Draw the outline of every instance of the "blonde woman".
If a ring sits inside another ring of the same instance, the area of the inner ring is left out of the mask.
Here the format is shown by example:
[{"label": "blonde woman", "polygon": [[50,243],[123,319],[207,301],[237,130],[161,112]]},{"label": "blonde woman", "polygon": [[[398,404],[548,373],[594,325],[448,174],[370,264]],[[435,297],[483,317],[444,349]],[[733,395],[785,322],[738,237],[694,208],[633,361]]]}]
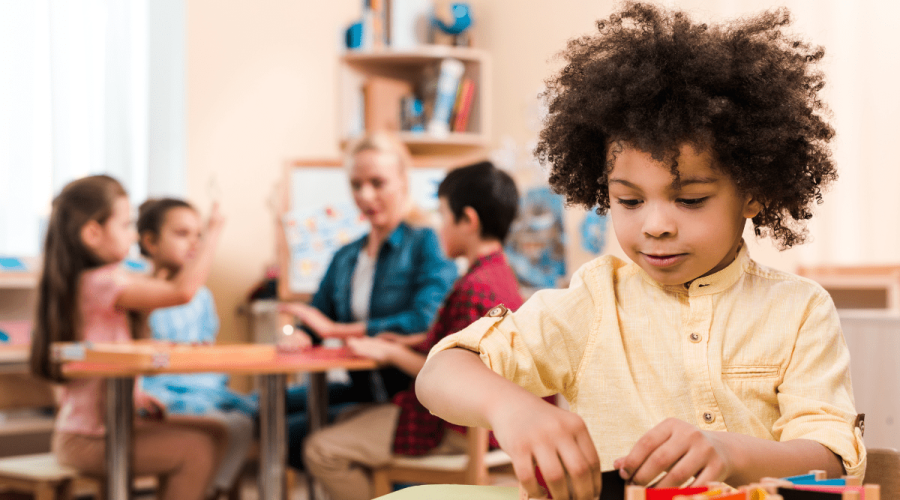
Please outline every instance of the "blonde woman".
[{"label": "blonde woman", "polygon": [[[379,336],[408,344],[418,343],[431,324],[441,303],[457,276],[455,265],[445,257],[433,229],[412,226],[405,222],[410,207],[408,172],[411,167],[411,158],[406,146],[391,134],[375,133],[364,137],[349,150],[348,161],[349,181],[355,204],[371,226],[369,234],[338,249],[310,304],[292,303],[282,305],[282,310],[292,314],[303,323],[313,338]],[[385,368],[370,372],[352,372],[350,385],[333,384],[329,387],[330,417],[348,403],[369,402],[387,402],[397,393],[408,388],[412,378],[396,368]],[[308,425],[305,388],[289,388],[287,403],[289,427],[289,464],[297,468],[302,468],[302,444]]]}]

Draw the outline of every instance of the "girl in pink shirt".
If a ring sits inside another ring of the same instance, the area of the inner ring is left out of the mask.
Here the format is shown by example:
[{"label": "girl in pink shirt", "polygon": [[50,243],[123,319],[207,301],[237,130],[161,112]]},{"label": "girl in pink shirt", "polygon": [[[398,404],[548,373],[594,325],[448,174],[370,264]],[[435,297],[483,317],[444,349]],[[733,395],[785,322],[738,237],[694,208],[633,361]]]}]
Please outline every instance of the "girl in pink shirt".
[{"label": "girl in pink shirt", "polygon": [[[44,264],[39,289],[39,300],[32,346],[31,365],[33,373],[61,384],[60,406],[52,446],[60,462],[92,475],[105,475],[105,426],[103,417],[104,395],[102,379],[66,380],[49,357],[52,342],[79,341],[126,341],[146,330],[146,314],[154,309],[187,303],[206,279],[223,222],[215,206],[195,258],[170,280],[123,272],[120,264],[137,238],[131,219],[131,208],[125,191],[119,182],[109,176],[99,175],[77,180],[67,185],[54,201],[44,249]],[[226,438],[225,429],[217,422],[195,417],[166,417],[163,407],[152,398],[136,389],[134,402],[140,414],[150,415],[136,422],[134,436],[134,473],[141,475],[164,475],[162,498],[169,500],[202,500],[223,453]]]}]

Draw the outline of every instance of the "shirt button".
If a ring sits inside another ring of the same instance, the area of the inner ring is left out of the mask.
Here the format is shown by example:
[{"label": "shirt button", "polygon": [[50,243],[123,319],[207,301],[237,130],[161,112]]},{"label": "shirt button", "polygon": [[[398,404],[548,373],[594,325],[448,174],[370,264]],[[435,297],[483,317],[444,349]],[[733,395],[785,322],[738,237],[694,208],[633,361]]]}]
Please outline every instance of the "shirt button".
[{"label": "shirt button", "polygon": [[689,337],[692,342],[696,343],[700,341],[701,340],[701,336],[699,334],[695,333],[691,333]]},{"label": "shirt button", "polygon": [[710,424],[714,422],[715,420],[715,415],[711,412],[704,412],[702,416],[705,423]]}]

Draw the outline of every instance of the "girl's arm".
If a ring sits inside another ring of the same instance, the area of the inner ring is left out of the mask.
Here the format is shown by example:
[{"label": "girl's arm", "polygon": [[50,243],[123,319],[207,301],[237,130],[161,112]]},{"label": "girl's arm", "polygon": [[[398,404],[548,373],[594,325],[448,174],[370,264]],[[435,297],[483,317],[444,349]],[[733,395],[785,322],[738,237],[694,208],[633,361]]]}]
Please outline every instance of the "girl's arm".
[{"label": "girl's arm", "polygon": [[435,414],[453,423],[492,429],[502,448],[510,455],[516,475],[531,497],[542,497],[543,493],[535,478],[535,464],[539,467],[553,497],[559,498],[594,499],[599,495],[602,485],[600,463],[595,447],[583,421],[579,416],[547,403],[514,383],[496,374],[484,365],[477,354],[460,348],[454,348],[436,353],[427,361],[416,379],[416,394],[420,401]]},{"label": "girl's arm", "polygon": [[216,205],[214,205],[205,232],[197,250],[197,256],[187,263],[175,276],[168,280],[146,276],[132,276],[116,300],[116,306],[124,309],[149,311],[158,308],[183,304],[189,302],[206,280],[209,272],[224,221]]}]

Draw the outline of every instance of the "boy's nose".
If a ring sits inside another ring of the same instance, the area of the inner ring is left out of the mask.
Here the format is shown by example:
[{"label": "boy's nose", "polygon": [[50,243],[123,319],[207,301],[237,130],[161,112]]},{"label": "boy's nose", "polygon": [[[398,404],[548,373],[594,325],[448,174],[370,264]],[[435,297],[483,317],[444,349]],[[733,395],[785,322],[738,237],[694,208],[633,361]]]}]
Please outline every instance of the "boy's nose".
[{"label": "boy's nose", "polygon": [[673,219],[670,215],[665,207],[657,205],[651,205],[646,208],[643,229],[644,234],[654,238],[658,238],[672,236],[676,234],[676,226]]}]

